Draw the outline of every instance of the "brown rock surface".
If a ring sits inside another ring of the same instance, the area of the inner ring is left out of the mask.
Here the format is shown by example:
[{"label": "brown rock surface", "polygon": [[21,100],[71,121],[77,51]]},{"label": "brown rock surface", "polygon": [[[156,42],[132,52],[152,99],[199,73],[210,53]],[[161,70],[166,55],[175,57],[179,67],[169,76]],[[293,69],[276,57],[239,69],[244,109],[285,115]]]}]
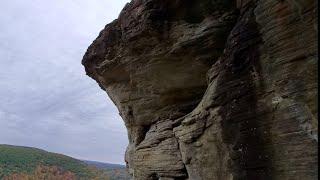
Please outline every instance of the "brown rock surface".
[{"label": "brown rock surface", "polygon": [[240,0],[192,0],[188,1],[176,0],[134,0],[123,9],[118,19],[107,25],[89,48],[83,59],[83,63],[89,76],[96,80],[116,104],[128,130],[129,144],[126,153],[126,159],[131,174],[136,180],[159,179],[188,179],[192,180],[231,179],[318,179],[317,165],[318,127],[317,110],[317,55],[317,3],[312,0],[270,0],[266,1]]}]

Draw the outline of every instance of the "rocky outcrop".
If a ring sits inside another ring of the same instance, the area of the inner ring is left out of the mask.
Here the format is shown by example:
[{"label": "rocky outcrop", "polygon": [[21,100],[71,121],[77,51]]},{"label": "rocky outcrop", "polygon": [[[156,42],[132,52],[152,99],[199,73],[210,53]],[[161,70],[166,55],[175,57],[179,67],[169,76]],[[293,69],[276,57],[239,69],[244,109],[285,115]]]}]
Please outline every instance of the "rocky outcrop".
[{"label": "rocky outcrop", "polygon": [[207,180],[218,179],[318,179],[317,165],[318,127],[317,110],[317,3],[312,0],[270,0],[266,1],[242,0],[193,0],[189,1],[175,0],[134,0],[125,6],[118,19],[108,24],[89,48],[82,61],[88,75],[97,81],[102,89],[106,91],[119,110],[128,130],[129,143],[125,158],[131,174],[137,180],[152,179],[168,180],[173,179]]}]

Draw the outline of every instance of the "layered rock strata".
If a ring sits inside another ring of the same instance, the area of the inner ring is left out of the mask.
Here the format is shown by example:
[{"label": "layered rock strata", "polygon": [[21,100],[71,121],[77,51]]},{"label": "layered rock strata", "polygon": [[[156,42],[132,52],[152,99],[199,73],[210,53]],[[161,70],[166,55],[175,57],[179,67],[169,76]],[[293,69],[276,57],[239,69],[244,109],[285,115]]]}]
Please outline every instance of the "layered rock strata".
[{"label": "layered rock strata", "polygon": [[128,130],[129,143],[125,158],[130,172],[134,179],[140,180],[159,179],[163,180],[184,179],[194,180],[229,179],[318,179],[317,165],[318,127],[317,108],[317,55],[317,3],[312,0],[270,0],[266,1],[242,0],[192,0],[188,1],[176,0],[134,0],[125,6],[118,19],[107,25],[88,49],[82,61],[88,75],[97,81],[101,88],[105,90],[118,108]]}]

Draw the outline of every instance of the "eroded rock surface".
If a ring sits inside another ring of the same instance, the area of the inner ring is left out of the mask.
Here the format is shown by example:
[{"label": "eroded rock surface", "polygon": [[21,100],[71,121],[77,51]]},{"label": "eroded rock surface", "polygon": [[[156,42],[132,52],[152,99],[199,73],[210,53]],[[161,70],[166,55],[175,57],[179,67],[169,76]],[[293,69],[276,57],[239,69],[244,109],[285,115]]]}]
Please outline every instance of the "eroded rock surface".
[{"label": "eroded rock surface", "polygon": [[128,130],[129,143],[125,158],[131,175],[138,180],[159,179],[163,180],[182,179],[198,180],[225,179],[318,179],[317,165],[318,127],[317,110],[317,3],[312,0],[270,0],[266,1],[242,0],[192,0],[188,1],[176,0],[134,0],[125,6],[118,19],[107,25],[89,48],[83,59],[87,74],[98,82],[116,104]]}]

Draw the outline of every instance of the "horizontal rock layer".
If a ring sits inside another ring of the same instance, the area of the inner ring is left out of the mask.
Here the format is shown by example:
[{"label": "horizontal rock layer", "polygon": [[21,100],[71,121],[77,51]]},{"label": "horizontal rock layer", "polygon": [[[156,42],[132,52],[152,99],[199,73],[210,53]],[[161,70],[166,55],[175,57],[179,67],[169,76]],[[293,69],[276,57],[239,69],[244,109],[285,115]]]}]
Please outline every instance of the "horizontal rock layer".
[{"label": "horizontal rock layer", "polygon": [[82,61],[88,75],[97,81],[101,88],[105,90],[118,108],[128,130],[129,143],[125,158],[131,175],[137,180],[162,179],[185,179],[196,180],[227,179],[318,179],[317,165],[318,127],[317,110],[317,31],[317,3],[312,0],[270,0],[266,1],[242,0],[192,0],[188,1],[176,0],[134,0],[125,6],[118,19],[107,25],[88,49]]}]

